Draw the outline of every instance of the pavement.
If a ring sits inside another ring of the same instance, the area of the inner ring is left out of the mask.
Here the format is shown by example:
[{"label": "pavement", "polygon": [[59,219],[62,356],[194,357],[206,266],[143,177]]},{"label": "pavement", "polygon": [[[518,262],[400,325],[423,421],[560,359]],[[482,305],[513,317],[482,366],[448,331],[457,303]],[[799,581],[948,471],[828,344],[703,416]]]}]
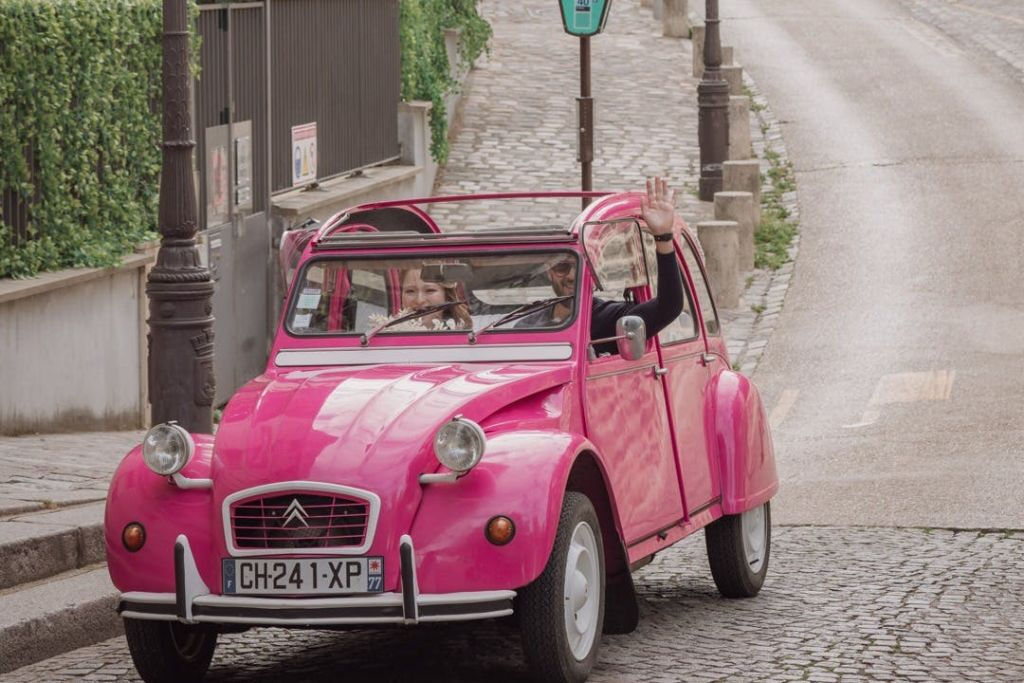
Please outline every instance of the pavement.
[{"label": "pavement", "polygon": [[[783,150],[797,164],[800,220],[800,260],[772,273],[753,273],[740,308],[722,312],[731,355],[764,388],[777,436],[784,495],[795,490],[778,508],[768,581],[758,599],[724,601],[713,588],[700,534],[664,552],[634,576],[641,599],[641,625],[633,635],[606,637],[593,681],[861,681],[1018,681],[1024,679],[1024,583],[1024,516],[1004,518],[1005,500],[935,499],[959,515],[931,517],[914,495],[893,495],[875,480],[895,464],[914,463],[903,475],[905,492],[922,470],[952,477],[953,449],[992,422],[958,400],[927,416],[895,415],[903,427],[921,419],[936,432],[927,439],[914,430],[903,440],[890,431],[850,435],[844,450],[833,443],[833,428],[814,420],[837,400],[811,391],[831,377],[853,384],[862,397],[848,400],[858,422],[881,375],[871,373],[866,392],[857,385],[864,355],[834,338],[864,319],[855,307],[850,321],[821,318],[797,339],[787,330],[807,323],[792,317],[824,314],[810,305],[814,286],[841,312],[821,273],[846,274],[851,266],[824,252],[824,241],[842,239],[827,228],[852,210],[849,192],[866,187],[862,178],[849,190],[815,184],[832,150],[852,150],[807,124],[830,109],[799,108],[794,91],[810,83],[830,91],[826,71],[802,72],[803,33],[824,46],[844,45],[856,23],[842,13],[870,9],[878,26],[891,22],[940,60],[977,51],[986,71],[1014,79],[1024,35],[1016,0],[898,0],[852,4],[801,0],[734,0],[722,30],[756,79],[747,83],[771,109],[757,113],[755,148]],[[573,98],[577,91],[575,42],[558,28],[555,4],[548,0],[484,1],[481,7],[496,29],[493,51],[465,85],[461,117],[439,193],[577,187]],[[692,195],[697,173],[695,82],[689,78],[690,42],[665,39],[638,0],[618,0],[606,34],[594,40],[598,154],[596,188],[637,189],[646,175],[665,174],[677,181],[680,210],[691,225],[710,214]],[[209,680],[336,680],[342,665],[347,681],[519,681],[525,678],[515,629],[503,622],[431,628],[339,632],[262,629],[223,637]],[[110,473],[141,432],[0,438],[0,543],[26,524],[44,525],[42,514],[61,513],[59,538],[67,582],[87,583],[97,578],[86,541]],[[1011,394],[1018,378],[1020,325],[1003,321],[998,311],[978,303],[978,323],[996,322],[1006,379],[993,385],[1005,406],[986,400],[979,406],[1002,420],[989,462],[975,458],[977,483],[1000,488],[1018,481],[1019,466],[1007,461],[1021,437],[1019,403]],[[0,681],[72,680],[137,680],[123,637],[117,637],[0,675]],[[482,205],[480,219],[537,220],[546,215],[559,222],[567,209],[540,202],[513,213]],[[922,381],[939,396],[948,384],[955,398],[970,371],[958,364],[955,376],[932,374]],[[900,353],[922,355],[916,371],[943,371],[927,364],[942,354],[899,345]],[[791,38],[781,63],[773,52],[775,32]],[[868,154],[851,156],[869,168],[884,168],[888,161]],[[974,360],[978,335],[967,332],[949,338],[962,340]],[[894,418],[890,410],[916,406],[884,402],[877,422]],[[900,312],[906,292],[879,298]],[[871,47],[861,44],[849,58],[851,69]],[[886,223],[890,234],[904,225],[902,215]],[[917,277],[912,286],[926,290],[935,284]],[[888,457],[864,460],[863,453],[874,449]],[[898,336],[899,324],[889,324],[885,333]],[[824,477],[822,467],[847,468]],[[810,22],[805,32],[792,29],[798,21]],[[843,226],[852,235],[864,225]],[[12,594],[0,588],[0,603]]]}]

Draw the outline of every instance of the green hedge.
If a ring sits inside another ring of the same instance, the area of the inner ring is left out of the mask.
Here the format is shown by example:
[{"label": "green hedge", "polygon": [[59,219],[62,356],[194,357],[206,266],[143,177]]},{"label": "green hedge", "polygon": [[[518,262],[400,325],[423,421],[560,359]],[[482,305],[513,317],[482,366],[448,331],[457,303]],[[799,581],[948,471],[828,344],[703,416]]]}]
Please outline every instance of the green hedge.
[{"label": "green hedge", "polygon": [[12,191],[31,205],[27,235],[18,238],[11,226],[0,223],[0,277],[24,277],[41,271],[67,267],[111,265],[155,229],[160,163],[160,118],[154,107],[160,96],[162,9],[159,0],[0,0],[0,190]]},{"label": "green hedge", "polygon": [[477,0],[400,0],[400,30],[402,73],[402,97],[406,100],[428,100],[434,105],[431,114],[432,154],[439,163],[445,163],[448,154],[447,125],[443,97],[457,85],[449,78],[449,68],[444,39],[444,28],[461,28],[461,59],[472,65],[486,48],[491,35],[491,27],[477,12]]},{"label": "green hedge", "polygon": [[[31,207],[26,235],[19,235],[0,218],[0,277],[28,277],[45,270],[112,265],[139,242],[155,235],[161,156],[161,122],[159,111],[162,47],[162,5],[160,0],[0,0],[0,192],[12,192]],[[448,148],[443,98],[454,86],[450,79],[442,29],[454,26],[462,30],[462,59],[472,64],[485,48],[492,29],[477,13],[477,0],[400,0],[402,59],[402,98],[432,101],[432,153],[440,163],[446,161]],[[198,41],[193,41],[193,60],[198,56]]]}]

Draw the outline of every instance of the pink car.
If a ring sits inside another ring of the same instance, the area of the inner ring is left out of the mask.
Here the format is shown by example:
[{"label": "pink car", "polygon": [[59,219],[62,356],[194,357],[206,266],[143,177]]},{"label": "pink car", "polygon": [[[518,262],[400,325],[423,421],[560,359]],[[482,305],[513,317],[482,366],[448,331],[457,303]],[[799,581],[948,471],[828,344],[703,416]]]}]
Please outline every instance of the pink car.
[{"label": "pink car", "polygon": [[[567,227],[502,228],[444,233],[421,207],[440,202],[582,195],[578,192],[411,200],[359,206],[310,229],[286,233],[282,248],[290,290],[265,372],[238,391],[226,407],[216,435],[190,433],[174,423],[155,426],[123,460],[110,487],[105,521],[109,567],[135,666],[146,681],[200,679],[208,668],[219,633],[257,626],[340,627],[490,619],[516,614],[528,666],[542,680],[583,681],[596,661],[602,633],[626,633],[637,626],[638,610],[631,574],[660,551],[704,528],[713,579],[725,597],[753,597],[765,581],[770,549],[770,500],[778,488],[771,437],[761,399],[750,380],[732,370],[696,245],[680,221],[674,254],[655,256],[655,243],[641,228],[640,193],[601,195]],[[630,313],[655,296],[659,268],[682,275],[683,310],[648,340],[643,317]],[[623,312],[608,338],[590,338],[597,309]]]}]

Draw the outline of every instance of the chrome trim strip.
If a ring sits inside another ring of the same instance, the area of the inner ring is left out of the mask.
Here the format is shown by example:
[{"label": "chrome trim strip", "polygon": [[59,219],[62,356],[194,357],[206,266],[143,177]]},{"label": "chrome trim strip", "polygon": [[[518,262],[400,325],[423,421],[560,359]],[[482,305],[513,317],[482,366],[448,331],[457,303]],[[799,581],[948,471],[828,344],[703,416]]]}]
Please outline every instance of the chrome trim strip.
[{"label": "chrome trim strip", "polygon": [[443,473],[426,473],[420,474],[418,480],[421,485],[434,484],[443,484],[454,483],[460,478],[460,474],[457,472],[445,472]]},{"label": "chrome trim strip", "polygon": [[[176,574],[180,571],[182,575],[176,575],[176,586],[180,594],[175,595],[175,605],[180,604],[183,609],[179,611],[178,617],[186,623],[194,623],[194,616],[192,612],[192,606],[197,599],[211,592],[203,580],[199,572],[187,537],[183,533],[175,540]],[[182,561],[179,566],[177,559],[179,552],[182,556]]]},{"label": "chrome trim strip", "polygon": [[[403,594],[388,593],[376,596],[323,598],[270,598],[212,595],[197,596],[191,606],[194,612],[192,621],[200,623],[229,623],[292,626],[409,623],[402,613]],[[419,616],[418,622],[464,621],[505,616],[514,613],[511,604],[517,592],[509,590],[417,595],[417,609],[439,612]],[[151,620],[176,621],[175,594],[128,592],[122,594],[118,609],[123,617]],[[345,616],[346,611],[385,611],[384,617],[365,614],[358,616]],[[136,604],[140,606],[148,604],[161,608],[150,610],[132,609]],[[232,614],[207,614],[208,609],[236,612]],[[287,617],[272,616],[275,611],[293,613]],[[246,615],[248,610],[264,612],[269,615]],[[457,611],[460,606],[468,611]]]},{"label": "chrome trim strip", "polygon": [[407,534],[403,534],[400,539],[399,547],[400,551],[400,564],[403,601],[403,624],[416,624],[419,619],[419,592],[416,571],[415,554],[412,538]]},{"label": "chrome trim strip", "polygon": [[361,499],[369,503],[369,513],[364,541],[361,546],[325,548],[301,548],[301,555],[325,555],[330,556],[361,555],[366,553],[372,544],[379,516],[381,504],[379,496],[373,492],[347,486],[308,481],[289,481],[263,485],[236,492],[226,497],[222,504],[222,517],[227,551],[234,557],[285,555],[297,555],[297,548],[270,549],[264,548],[240,549],[235,546],[235,539],[231,528],[230,507],[233,502],[248,497],[277,492],[288,492],[297,490],[332,493]]},{"label": "chrome trim strip", "polygon": [[213,485],[212,479],[188,478],[178,472],[170,476],[175,485],[182,489],[210,489]]},{"label": "chrome trim strip", "polygon": [[275,356],[275,365],[282,367],[319,366],[326,365],[364,365],[396,363],[499,362],[562,361],[572,358],[572,343],[565,342],[546,344],[499,344],[444,346],[405,346],[357,348],[283,349]]}]

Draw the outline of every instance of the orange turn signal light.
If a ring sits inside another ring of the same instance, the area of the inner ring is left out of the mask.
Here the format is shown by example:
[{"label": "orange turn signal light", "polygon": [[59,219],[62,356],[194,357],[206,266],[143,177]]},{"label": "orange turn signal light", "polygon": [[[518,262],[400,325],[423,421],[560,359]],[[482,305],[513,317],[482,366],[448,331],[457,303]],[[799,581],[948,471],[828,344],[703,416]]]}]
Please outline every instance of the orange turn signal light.
[{"label": "orange turn signal light", "polygon": [[515,537],[515,526],[512,520],[508,517],[500,515],[491,518],[486,525],[485,535],[488,541],[499,546],[509,543]]},{"label": "orange turn signal light", "polygon": [[146,537],[145,529],[140,523],[132,522],[125,527],[122,533],[122,540],[125,548],[131,552],[135,552],[142,548],[145,543]]}]

